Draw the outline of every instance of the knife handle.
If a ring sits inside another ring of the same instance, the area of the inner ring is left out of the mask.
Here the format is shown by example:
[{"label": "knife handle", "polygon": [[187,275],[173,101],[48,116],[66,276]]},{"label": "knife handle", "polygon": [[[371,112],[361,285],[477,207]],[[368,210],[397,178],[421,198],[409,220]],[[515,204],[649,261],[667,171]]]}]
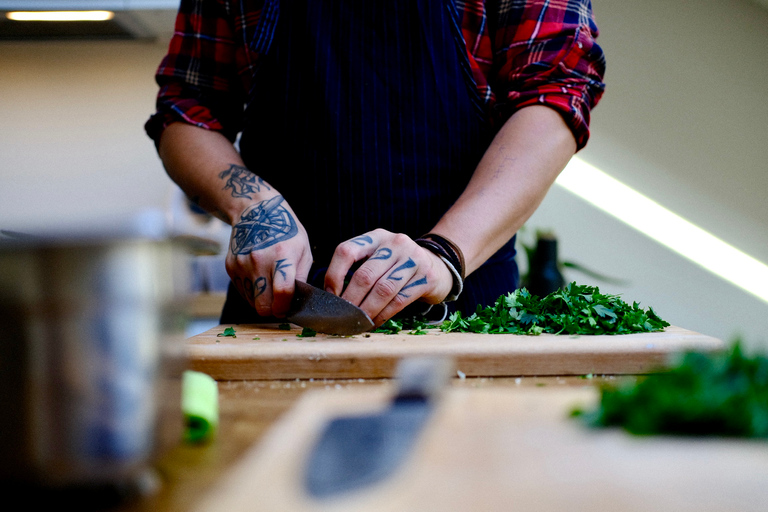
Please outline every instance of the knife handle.
[{"label": "knife handle", "polygon": [[402,401],[416,400],[427,401],[435,399],[446,386],[453,372],[454,363],[451,358],[431,357],[413,357],[402,359],[398,364],[396,371],[396,377],[398,384],[395,402]]}]

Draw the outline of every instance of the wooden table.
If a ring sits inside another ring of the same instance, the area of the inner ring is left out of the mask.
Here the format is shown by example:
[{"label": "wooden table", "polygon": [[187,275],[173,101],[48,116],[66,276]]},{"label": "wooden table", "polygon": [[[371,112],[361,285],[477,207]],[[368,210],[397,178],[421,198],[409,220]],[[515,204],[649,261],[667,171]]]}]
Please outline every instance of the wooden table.
[{"label": "wooden table", "polygon": [[[384,379],[352,380],[320,380],[228,381],[219,382],[220,404],[220,430],[215,440],[208,444],[197,446],[180,444],[162,457],[156,466],[162,482],[158,492],[134,501],[115,510],[127,512],[187,512],[199,502],[221,478],[223,474],[241,459],[245,451],[261,440],[275,422],[292,407],[305,392],[311,390],[326,390],[331,393],[348,389],[389,386],[390,382]],[[592,379],[576,377],[469,378],[452,380],[451,386],[459,388],[532,388],[569,386],[574,387],[590,386],[619,379],[631,380],[635,377],[596,376]]]},{"label": "wooden table", "polygon": [[[593,434],[580,429],[565,417],[574,397],[596,400],[595,385],[635,380],[632,369],[646,370],[680,347],[720,350],[724,345],[718,340],[674,328],[648,341],[644,336],[620,340],[555,338],[478,340],[444,336],[419,337],[301,340],[296,331],[272,333],[240,326],[238,339],[218,339],[223,326],[190,340],[193,368],[236,375],[219,381],[220,427],[216,440],[201,446],[178,445],[161,459],[156,467],[162,483],[158,490],[118,509],[125,512],[152,511],[282,510],[291,511],[404,510],[414,506],[421,510],[445,510],[466,499],[462,490],[470,482],[472,496],[499,498],[488,502],[486,509],[507,511],[506,503],[514,501],[525,510],[582,510],[611,509],[623,512],[646,510],[762,510],[762,503],[768,503],[768,446],[765,442],[697,441],[662,439],[643,442],[621,432]],[[382,370],[389,377],[396,359],[411,355],[449,355],[463,367],[451,381],[440,411],[406,467],[393,482],[333,507],[304,500],[297,476],[318,426],[335,413],[359,413],[362,408],[379,408],[393,392],[393,382],[377,374]],[[474,456],[479,472],[451,471],[466,456]],[[424,493],[424,478],[438,473],[443,476],[429,480],[427,486],[434,484],[444,503]],[[588,356],[602,364],[606,375],[577,376],[593,367]],[[484,432],[496,440],[492,443],[474,444],[474,432]],[[535,376],[535,371],[567,371],[571,376]],[[442,450],[455,439],[469,440],[458,450]],[[469,500],[458,509],[468,510],[479,504]],[[489,371],[508,372],[503,376],[480,376]],[[341,372],[336,361],[353,361]],[[445,457],[451,461],[447,470],[438,461]],[[331,370],[338,371],[334,379],[323,378]],[[375,364],[361,363],[367,353]],[[561,453],[566,453],[566,466],[560,466]],[[495,453],[501,444],[506,455]],[[608,374],[611,367],[622,375]],[[575,368],[570,360],[582,361]]]}]

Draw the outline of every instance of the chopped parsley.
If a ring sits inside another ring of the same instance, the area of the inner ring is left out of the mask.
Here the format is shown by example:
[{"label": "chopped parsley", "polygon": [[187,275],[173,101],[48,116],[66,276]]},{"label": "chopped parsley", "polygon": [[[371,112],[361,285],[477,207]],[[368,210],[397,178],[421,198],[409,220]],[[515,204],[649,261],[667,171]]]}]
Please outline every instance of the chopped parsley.
[{"label": "chopped parsley", "polygon": [[217,334],[217,337],[231,337],[236,338],[236,332],[234,328],[235,327],[228,327],[221,333]]},{"label": "chopped parsley", "polygon": [[371,331],[372,332],[388,334],[397,334],[403,329],[403,325],[402,321],[395,320],[394,318],[390,318],[379,327]]},{"label": "chopped parsley", "polygon": [[421,317],[390,319],[372,332],[388,334],[398,334],[404,329],[415,335],[426,334],[426,329],[440,328],[444,332],[500,333],[513,334],[536,335],[543,333],[578,335],[622,334],[661,331],[670,324],[658,316],[652,308],[644,310],[636,301],[630,306],[618,296],[600,293],[597,287],[572,283],[564,288],[551,293],[541,299],[522,288],[512,293],[500,296],[492,306],[478,306],[476,312],[465,318],[460,312],[454,312],[440,326],[430,325]]},{"label": "chopped parsley", "polygon": [[301,333],[296,336],[301,337],[315,337],[317,333],[316,331],[310,328],[306,327],[304,327],[301,332]]},{"label": "chopped parsley", "polygon": [[428,324],[426,320],[422,317],[405,317],[403,318],[395,319],[393,318],[388,320],[379,327],[370,332],[389,334],[397,334],[404,330],[410,331],[407,334],[418,335],[426,334],[426,329],[434,329],[439,326]]},{"label": "chopped parsley", "polygon": [[531,294],[524,288],[498,298],[494,305],[484,307],[478,306],[476,312],[465,318],[458,312],[453,313],[440,327],[444,332],[506,333],[533,335],[545,333],[580,335],[623,334],[660,331],[670,324],[663,320],[650,308],[643,310],[636,301],[631,306],[615,295],[602,294],[597,287],[571,283],[564,288],[551,293],[542,298]]},{"label": "chopped parsley", "polygon": [[667,371],[651,375],[637,381],[602,388],[599,406],[593,411],[574,410],[571,415],[579,417],[589,425],[596,427],[619,426],[634,434],[646,435],[655,434],[768,438],[768,358],[764,355],[746,356],[742,350],[740,341],[736,340],[728,352],[711,354],[690,352],[683,355],[679,363]]}]

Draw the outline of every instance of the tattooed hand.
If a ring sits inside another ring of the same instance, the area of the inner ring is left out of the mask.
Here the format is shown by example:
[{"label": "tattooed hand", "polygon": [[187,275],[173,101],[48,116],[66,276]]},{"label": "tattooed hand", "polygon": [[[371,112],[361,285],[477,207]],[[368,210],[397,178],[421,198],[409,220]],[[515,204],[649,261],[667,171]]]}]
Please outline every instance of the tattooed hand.
[{"label": "tattooed hand", "polygon": [[[336,249],[326,274],[325,285],[327,290],[341,296],[364,310],[378,326],[414,301],[419,300],[434,304],[441,302],[452,291],[453,279],[445,264],[434,254],[418,245],[407,235],[392,233],[381,228],[342,243]],[[355,272],[343,294],[344,279],[354,262],[366,260]]]},{"label": "tattooed hand", "polygon": [[289,307],[296,279],[306,281],[312,261],[312,257],[306,233],[295,217],[282,196],[278,195],[249,205],[239,216],[233,225],[226,265],[228,273],[240,293],[257,311],[261,316],[285,316]]}]

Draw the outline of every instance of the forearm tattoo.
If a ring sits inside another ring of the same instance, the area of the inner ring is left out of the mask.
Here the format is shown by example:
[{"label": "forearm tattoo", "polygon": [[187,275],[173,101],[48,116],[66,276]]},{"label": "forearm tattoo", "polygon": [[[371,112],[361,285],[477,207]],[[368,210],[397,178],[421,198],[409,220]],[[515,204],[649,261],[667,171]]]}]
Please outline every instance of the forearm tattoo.
[{"label": "forearm tattoo", "polygon": [[243,198],[252,199],[251,194],[261,191],[263,186],[267,191],[272,189],[258,176],[245,167],[231,163],[229,168],[218,174],[219,178],[227,180],[222,190],[231,189],[231,196],[235,198]]},{"label": "forearm tattoo", "polygon": [[235,255],[249,254],[254,251],[266,248],[293,237],[298,233],[297,223],[289,211],[281,204],[285,199],[281,196],[276,196],[268,200],[262,201],[246,209],[238,222],[234,225],[230,248],[231,252]]}]

